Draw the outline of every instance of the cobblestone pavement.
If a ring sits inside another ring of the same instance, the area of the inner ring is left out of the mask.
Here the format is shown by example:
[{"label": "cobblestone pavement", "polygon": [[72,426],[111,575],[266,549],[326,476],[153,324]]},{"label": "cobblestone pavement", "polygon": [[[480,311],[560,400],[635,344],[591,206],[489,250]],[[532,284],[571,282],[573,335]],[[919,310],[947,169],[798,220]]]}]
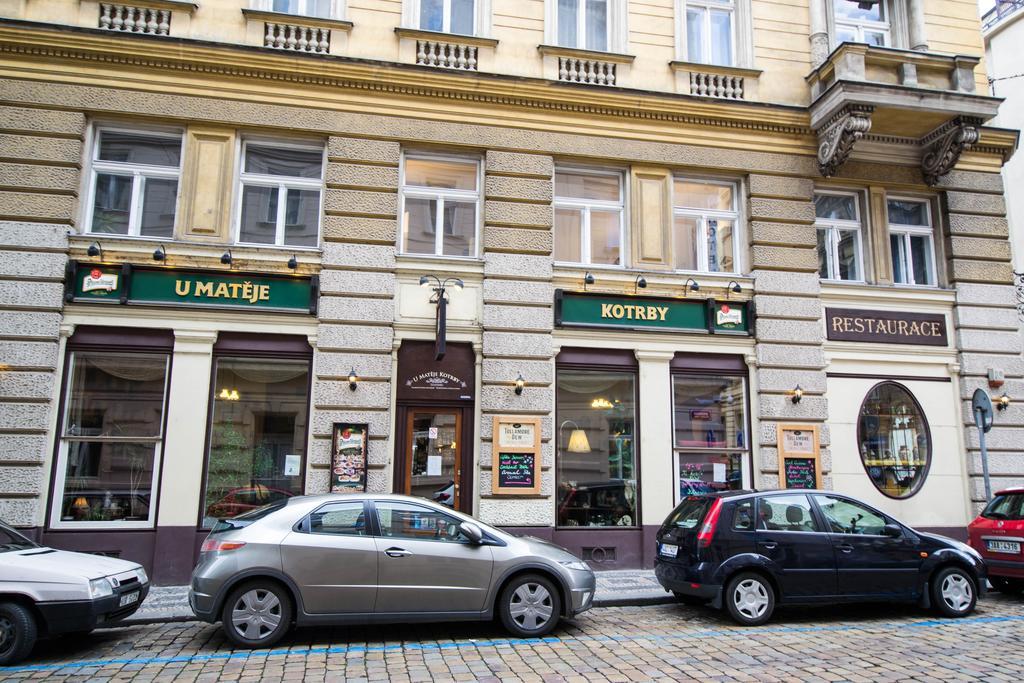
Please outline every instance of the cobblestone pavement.
[{"label": "cobblestone pavement", "polygon": [[196,622],[162,623],[98,631],[90,636],[59,639],[39,646],[28,663],[0,670],[3,680],[190,681],[322,680],[459,681],[581,681],[716,680],[769,681],[849,680],[853,681],[952,680],[1021,681],[1024,677],[1021,645],[1024,634],[1024,599],[993,594],[980,604],[975,616],[958,620],[939,619],[917,608],[886,605],[781,610],[772,623],[757,629],[738,628],[719,612],[673,605],[598,608],[581,615],[575,624],[564,624],[550,636],[542,639],[510,639],[493,624],[451,624],[299,630],[274,651],[231,651],[217,627]]}]

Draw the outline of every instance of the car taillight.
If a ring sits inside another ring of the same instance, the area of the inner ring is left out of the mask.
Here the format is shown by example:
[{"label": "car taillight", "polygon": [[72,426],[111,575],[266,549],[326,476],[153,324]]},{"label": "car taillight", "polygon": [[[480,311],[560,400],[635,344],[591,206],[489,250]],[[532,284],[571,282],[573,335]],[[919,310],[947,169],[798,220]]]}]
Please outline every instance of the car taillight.
[{"label": "car taillight", "polygon": [[246,546],[245,542],[235,541],[226,541],[209,538],[204,541],[201,548],[201,552],[223,552],[236,550]]},{"label": "car taillight", "polygon": [[699,547],[707,547],[710,545],[714,535],[722,505],[722,499],[718,498],[714,502],[705,519],[703,526],[698,534],[697,541]]}]

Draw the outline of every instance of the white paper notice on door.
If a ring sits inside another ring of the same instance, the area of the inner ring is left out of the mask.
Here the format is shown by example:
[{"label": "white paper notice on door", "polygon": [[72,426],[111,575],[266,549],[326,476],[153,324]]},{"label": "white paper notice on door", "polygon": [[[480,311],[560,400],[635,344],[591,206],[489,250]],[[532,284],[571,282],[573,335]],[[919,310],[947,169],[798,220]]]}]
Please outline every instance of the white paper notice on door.
[{"label": "white paper notice on door", "polygon": [[431,455],[427,457],[427,476],[440,476],[442,472],[442,456],[438,455]]},{"label": "white paper notice on door", "polygon": [[284,472],[284,476],[300,476],[301,455],[290,454],[285,456]]},{"label": "white paper notice on door", "polygon": [[438,438],[438,427],[428,427],[428,437],[431,441]]},{"label": "white paper notice on door", "polygon": [[726,463],[713,463],[713,476],[714,482],[726,482]]}]

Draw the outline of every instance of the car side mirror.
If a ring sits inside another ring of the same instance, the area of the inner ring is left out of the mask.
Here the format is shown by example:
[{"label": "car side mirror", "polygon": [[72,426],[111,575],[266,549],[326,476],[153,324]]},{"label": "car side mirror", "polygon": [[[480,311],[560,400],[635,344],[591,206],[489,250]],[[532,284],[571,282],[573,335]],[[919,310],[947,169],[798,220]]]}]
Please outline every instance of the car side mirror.
[{"label": "car side mirror", "polygon": [[483,542],[483,532],[479,526],[471,522],[463,522],[458,529],[474,544],[478,545]]},{"label": "car side mirror", "polygon": [[903,536],[903,532],[902,527],[897,524],[890,523],[885,525],[882,530],[882,535],[893,538],[899,538]]}]

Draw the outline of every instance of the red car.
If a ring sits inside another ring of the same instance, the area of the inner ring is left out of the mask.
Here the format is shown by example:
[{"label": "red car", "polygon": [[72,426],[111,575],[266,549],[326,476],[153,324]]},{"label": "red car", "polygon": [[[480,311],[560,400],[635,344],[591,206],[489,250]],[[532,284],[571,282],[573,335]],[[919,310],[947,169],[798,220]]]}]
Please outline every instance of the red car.
[{"label": "red car", "polygon": [[988,579],[996,589],[1005,593],[1019,593],[1024,590],[1024,508],[1024,487],[1014,487],[997,492],[980,516],[969,525],[969,544],[982,555],[988,568]]}]

